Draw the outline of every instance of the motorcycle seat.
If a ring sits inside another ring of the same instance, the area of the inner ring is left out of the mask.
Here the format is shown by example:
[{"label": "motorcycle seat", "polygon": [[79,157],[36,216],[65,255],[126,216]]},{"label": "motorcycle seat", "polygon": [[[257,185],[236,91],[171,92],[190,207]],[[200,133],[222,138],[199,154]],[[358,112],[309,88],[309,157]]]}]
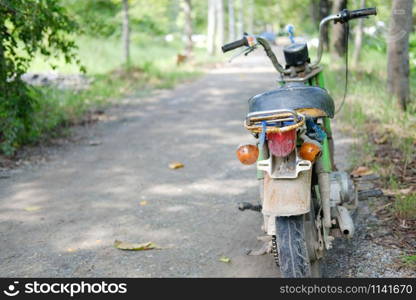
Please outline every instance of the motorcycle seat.
[{"label": "motorcycle seat", "polygon": [[297,111],[311,117],[328,117],[333,118],[334,114],[334,102],[332,98],[325,89],[319,87],[306,85],[303,83],[290,83],[277,89],[266,92],[255,96],[249,99],[249,113],[282,109],[296,110]]}]

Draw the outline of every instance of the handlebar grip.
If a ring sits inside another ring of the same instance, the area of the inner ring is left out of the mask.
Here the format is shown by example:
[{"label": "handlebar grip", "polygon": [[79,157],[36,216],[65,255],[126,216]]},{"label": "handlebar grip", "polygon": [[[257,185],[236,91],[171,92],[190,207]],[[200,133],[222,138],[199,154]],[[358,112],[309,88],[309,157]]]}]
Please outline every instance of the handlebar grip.
[{"label": "handlebar grip", "polygon": [[367,8],[356,10],[350,11],[349,15],[349,19],[353,19],[366,17],[372,15],[377,15],[377,8],[373,7],[375,8]]},{"label": "handlebar grip", "polygon": [[242,38],[242,39],[226,44],[222,46],[222,50],[224,53],[238,48],[244,46],[248,46],[248,43],[245,37]]}]

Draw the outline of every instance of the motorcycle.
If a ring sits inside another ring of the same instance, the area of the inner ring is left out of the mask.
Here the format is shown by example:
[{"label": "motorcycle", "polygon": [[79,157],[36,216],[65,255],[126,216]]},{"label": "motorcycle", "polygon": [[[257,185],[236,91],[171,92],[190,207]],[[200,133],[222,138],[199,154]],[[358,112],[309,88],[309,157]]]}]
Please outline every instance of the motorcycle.
[{"label": "motorcycle", "polygon": [[346,9],[337,14],[326,17],[320,23],[320,34],[316,61],[311,63],[307,44],[293,42],[283,48],[286,65],[282,67],[266,38],[262,36],[244,34],[242,39],[222,46],[223,53],[242,47],[246,55],[261,46],[280,75],[278,88],[255,96],[249,99],[249,111],[243,124],[257,140],[257,145],[241,145],[237,151],[237,156],[241,163],[248,165],[257,163],[257,176],[260,186],[260,205],[254,205],[247,203],[240,204],[240,210],[250,209],[261,211],[264,220],[262,228],[271,239],[272,249],[277,264],[283,277],[321,277],[321,262],[327,251],[331,249],[334,238],[341,236],[348,238],[354,235],[354,224],[350,211],[356,208],[358,199],[354,184],[347,173],[336,171],[334,164],[334,145],[330,121],[335,115],[334,101],[325,88],[323,69],[320,65],[323,52],[323,28],[330,22],[345,24],[353,19],[362,18],[377,14],[377,8],[366,8],[358,10],[350,11]]}]

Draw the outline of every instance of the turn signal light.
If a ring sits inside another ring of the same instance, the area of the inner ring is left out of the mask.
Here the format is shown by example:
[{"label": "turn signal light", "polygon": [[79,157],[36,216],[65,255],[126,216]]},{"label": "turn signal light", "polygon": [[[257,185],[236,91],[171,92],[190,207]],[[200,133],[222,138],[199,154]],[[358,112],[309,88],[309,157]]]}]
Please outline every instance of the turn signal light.
[{"label": "turn signal light", "polygon": [[257,146],[248,144],[249,145],[242,145],[238,148],[236,153],[239,160],[242,164],[249,165],[254,164],[257,160],[259,155],[259,151]]},{"label": "turn signal light", "polygon": [[320,147],[315,144],[308,142],[304,142],[306,143],[303,143],[300,149],[299,154],[303,159],[313,162],[315,161],[315,159],[320,152],[321,151]]}]

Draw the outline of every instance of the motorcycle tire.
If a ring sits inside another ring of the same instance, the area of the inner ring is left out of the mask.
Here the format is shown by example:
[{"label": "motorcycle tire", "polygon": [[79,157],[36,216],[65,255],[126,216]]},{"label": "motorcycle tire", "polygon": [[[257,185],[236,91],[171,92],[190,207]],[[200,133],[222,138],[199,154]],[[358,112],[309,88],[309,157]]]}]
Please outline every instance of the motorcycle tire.
[{"label": "motorcycle tire", "polygon": [[305,215],[298,215],[300,216],[280,217],[276,217],[276,232],[277,246],[279,258],[279,264],[282,278],[296,278],[319,277],[320,273],[319,261],[311,263],[308,253],[308,250],[305,237]]}]

